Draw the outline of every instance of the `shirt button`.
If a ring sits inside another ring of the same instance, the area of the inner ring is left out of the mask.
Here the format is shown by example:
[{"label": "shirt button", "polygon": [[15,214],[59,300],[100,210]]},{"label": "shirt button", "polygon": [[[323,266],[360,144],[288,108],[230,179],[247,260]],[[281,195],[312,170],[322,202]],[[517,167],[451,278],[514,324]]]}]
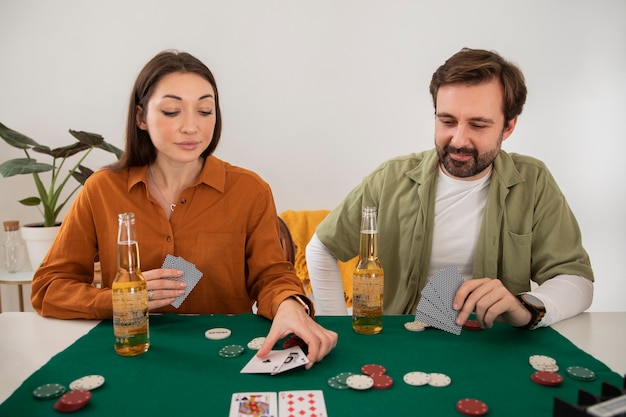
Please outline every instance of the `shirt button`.
[{"label": "shirt button", "polygon": [[166,240],[168,241],[166,242],[171,242],[172,239],[171,236],[167,236]]}]

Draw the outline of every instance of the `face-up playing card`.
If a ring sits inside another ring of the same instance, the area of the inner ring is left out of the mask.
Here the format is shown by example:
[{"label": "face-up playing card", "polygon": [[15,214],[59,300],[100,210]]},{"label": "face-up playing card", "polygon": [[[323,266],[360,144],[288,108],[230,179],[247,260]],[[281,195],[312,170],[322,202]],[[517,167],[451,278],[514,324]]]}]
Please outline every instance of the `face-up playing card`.
[{"label": "face-up playing card", "polygon": [[289,352],[283,363],[277,371],[272,373],[273,374],[281,373],[304,365],[310,362],[309,361],[304,352],[300,346],[296,346],[287,349]]},{"label": "face-up playing card", "polygon": [[291,348],[282,350],[272,350],[269,354],[262,358],[254,355],[248,363],[242,368],[241,373],[266,373],[274,375],[303,365],[309,362],[299,345]]},{"label": "face-up playing card", "polygon": [[298,390],[294,391],[283,391],[279,392],[279,413],[280,417],[327,417],[327,413],[324,400],[323,391],[319,390]]},{"label": "face-up playing card", "polygon": [[162,268],[182,270],[184,273],[182,277],[171,277],[166,279],[186,282],[187,286],[183,295],[179,296],[170,304],[179,309],[180,306],[190,293],[203,275],[195,266],[195,265],[187,261],[181,257],[175,257],[169,254],[165,258]]},{"label": "face-up playing card", "polygon": [[459,288],[463,282],[463,279],[456,267],[451,267],[441,271],[437,271],[422,290],[416,313],[416,320],[424,322],[432,326],[457,335],[461,333],[462,327],[455,322],[459,312],[452,308],[453,300]]},{"label": "face-up playing card", "polygon": [[278,417],[277,404],[277,396],[275,392],[250,392],[248,393],[236,393],[232,395],[230,408],[229,417]]}]

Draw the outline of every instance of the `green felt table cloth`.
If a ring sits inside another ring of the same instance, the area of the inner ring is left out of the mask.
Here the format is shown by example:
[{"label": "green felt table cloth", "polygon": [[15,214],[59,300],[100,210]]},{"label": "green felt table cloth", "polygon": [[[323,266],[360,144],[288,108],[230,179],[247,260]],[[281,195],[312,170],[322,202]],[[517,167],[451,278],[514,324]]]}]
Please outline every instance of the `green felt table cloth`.
[{"label": "green felt table cloth", "polygon": [[[150,317],[151,346],[149,352],[136,357],[121,357],[114,352],[112,322],[103,321],[29,377],[0,407],[0,417],[61,415],[52,409],[56,400],[38,400],[31,395],[35,388],[48,383],[59,383],[68,387],[71,382],[83,376],[97,374],[105,377],[105,384],[93,392],[89,405],[73,414],[95,416],[228,416],[232,393],[253,391],[323,390],[328,416],[461,416],[454,407],[461,398],[477,398],[489,406],[488,416],[552,416],[555,396],[575,405],[579,388],[599,396],[603,381],[621,388],[624,379],[604,364],[578,348],[551,328],[524,331],[499,323],[491,329],[477,332],[464,330],[459,336],[431,328],[421,332],[408,332],[403,325],[413,316],[385,316],[383,332],[377,335],[360,335],[351,330],[351,317],[317,317],[318,322],[339,334],[338,345],[325,359],[308,370],[302,368],[279,375],[241,374],[240,371],[256,352],[248,349],[237,358],[222,358],[217,353],[224,345],[239,344],[245,347],[252,338],[267,335],[271,322],[251,314],[233,316],[219,315],[182,316],[174,315],[154,315]],[[359,373],[362,365],[371,363],[383,365],[395,383],[387,390],[336,390],[327,384],[328,379],[342,372]],[[558,387],[539,386],[529,378],[534,371],[529,362],[529,357],[535,353],[556,358],[564,382]],[[403,375],[410,371],[437,372],[449,375],[453,382],[448,387],[410,386],[403,382]],[[568,377],[565,369],[572,364],[592,369],[597,375],[596,381],[586,382]],[[223,340],[208,340],[205,331],[216,326],[232,329],[232,336]]]}]

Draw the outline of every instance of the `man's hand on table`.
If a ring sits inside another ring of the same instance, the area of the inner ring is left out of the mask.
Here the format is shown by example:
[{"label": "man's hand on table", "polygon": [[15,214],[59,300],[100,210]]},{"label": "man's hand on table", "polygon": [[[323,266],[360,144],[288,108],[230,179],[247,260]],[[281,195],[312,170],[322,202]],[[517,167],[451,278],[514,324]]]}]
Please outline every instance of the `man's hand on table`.
[{"label": "man's hand on table", "polygon": [[308,348],[307,358],[311,361],[305,366],[308,370],[314,363],[320,361],[336,346],[338,337],[337,333],[326,329],[313,320],[298,301],[288,298],[281,303],[274,318],[269,332],[264,343],[256,356],[265,357],[279,340],[291,334],[295,334],[307,344]]},{"label": "man's hand on table", "polygon": [[494,321],[504,322],[517,327],[526,325],[531,319],[531,314],[509,290],[505,288],[501,281],[497,279],[487,278],[473,279],[464,282],[457,292],[453,302],[453,308],[459,312],[456,323],[462,326],[466,321],[471,313],[475,312],[477,321],[479,322],[482,328],[492,328]]}]

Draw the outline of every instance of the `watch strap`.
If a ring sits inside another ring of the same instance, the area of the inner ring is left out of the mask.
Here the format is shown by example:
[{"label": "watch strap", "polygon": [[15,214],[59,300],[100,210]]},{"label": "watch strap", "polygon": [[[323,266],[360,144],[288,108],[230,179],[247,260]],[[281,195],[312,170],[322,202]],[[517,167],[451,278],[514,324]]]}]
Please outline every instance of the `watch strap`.
[{"label": "watch strap", "polygon": [[524,329],[532,329],[538,325],[538,324],[545,315],[545,307],[535,306],[527,302],[524,298],[522,293],[515,296],[521,303],[531,314],[531,320],[526,325],[522,326],[516,326],[517,328]]}]

